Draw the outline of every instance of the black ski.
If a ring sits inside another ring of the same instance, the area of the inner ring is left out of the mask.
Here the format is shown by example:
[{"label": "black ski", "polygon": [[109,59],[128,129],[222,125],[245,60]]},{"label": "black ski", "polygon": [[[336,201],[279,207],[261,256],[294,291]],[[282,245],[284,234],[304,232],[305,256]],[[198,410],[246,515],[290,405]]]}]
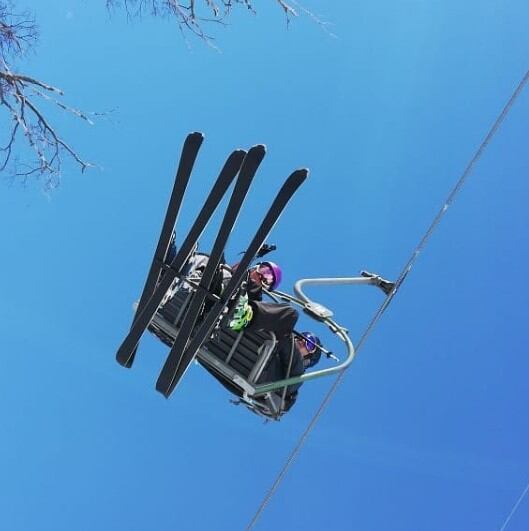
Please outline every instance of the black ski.
[{"label": "black ski", "polygon": [[199,288],[194,294],[188,309],[160,375],[158,382],[163,381],[167,374],[172,375],[176,371],[181,357],[185,350],[202,309],[208,292],[222,257],[229,237],[240,211],[252,181],[259,166],[265,155],[265,146],[257,145],[250,149],[244,161],[218,233],[206,267],[200,281]]},{"label": "black ski", "polygon": [[[183,199],[195,161],[204,138],[203,133],[195,132],[189,134],[186,138],[183,146],[172,192],[170,198],[159,239],[144,287],[138,305],[133,322],[142,310],[157,285],[163,265],[166,259],[171,239]],[[136,347],[126,356],[117,356],[117,362],[130,369],[134,360]]]},{"label": "black ski", "polygon": [[131,329],[118,350],[116,357],[119,363],[126,366],[134,356],[137,344],[158,308],[171,284],[187,262],[197,242],[205,228],[238,172],[246,154],[245,150],[235,150],[228,158],[195,221],[177,253],[162,278],[146,299],[142,308],[137,310]]},{"label": "black ski", "polygon": [[156,389],[167,397],[171,394],[204,342],[208,340],[226,305],[239,288],[245,277],[248,268],[288,203],[308,175],[308,170],[300,169],[292,173],[283,185],[262,222],[232,277],[223,292],[221,301],[217,301],[205,317],[203,322],[183,352],[175,352],[173,357],[169,356],[161,372],[156,385]]}]

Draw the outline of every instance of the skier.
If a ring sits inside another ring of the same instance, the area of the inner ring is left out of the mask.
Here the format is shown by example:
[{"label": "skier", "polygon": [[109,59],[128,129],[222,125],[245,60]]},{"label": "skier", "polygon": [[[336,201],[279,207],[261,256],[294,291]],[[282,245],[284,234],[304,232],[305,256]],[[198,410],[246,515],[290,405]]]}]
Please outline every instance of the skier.
[{"label": "skier", "polygon": [[292,377],[303,373],[305,369],[317,364],[321,356],[321,343],[318,337],[311,332],[295,333],[294,329],[299,317],[299,312],[287,303],[269,303],[258,300],[250,300],[247,295],[242,295],[239,300],[234,313],[228,325],[231,330],[238,331],[244,330],[255,331],[270,331],[274,333],[279,343],[279,351],[284,350],[280,347],[288,346],[286,350],[290,351],[290,345],[293,341],[297,354],[293,363],[293,367],[300,367],[296,374],[290,373]]},{"label": "skier", "polygon": [[[321,357],[321,343],[318,337],[311,332],[304,332],[299,334],[293,332],[288,336],[284,336],[279,339],[275,355],[271,357],[270,361],[258,383],[264,383],[278,381],[283,379],[302,375],[306,369],[312,367],[318,363]],[[287,412],[294,404],[297,398],[299,389],[303,383],[296,383],[288,386],[283,394],[284,397],[282,409]]]},{"label": "skier", "polygon": [[[231,329],[236,331],[247,330],[261,330],[274,332],[278,341],[276,351],[260,379],[260,383],[280,380],[301,375],[307,369],[317,364],[321,357],[321,343],[318,337],[311,332],[295,333],[294,329],[300,314],[291,306],[285,303],[269,303],[261,301],[263,287],[269,289],[276,289],[282,277],[281,270],[278,265],[272,262],[262,262],[249,271],[247,293],[240,297],[229,325]],[[296,401],[299,388],[303,384],[299,383],[287,387],[284,397],[283,410],[288,411]]]},{"label": "skier", "polygon": [[[294,329],[299,317],[299,312],[288,303],[262,302],[263,289],[273,290],[278,287],[282,279],[282,270],[277,263],[270,261],[263,261],[249,269],[245,293],[240,296],[231,319],[227,325],[234,331],[249,330],[272,331],[278,340],[277,350],[260,380],[274,381],[303,374],[304,370],[315,365],[321,357],[320,342],[316,335],[306,331],[302,335],[294,334]],[[212,292],[219,295],[238,265],[236,264],[229,268],[225,266],[221,267],[212,287]],[[209,255],[197,252],[190,260],[186,268],[188,272],[192,271],[200,275],[208,263]],[[289,386],[287,395],[292,405],[301,384]],[[207,300],[204,313],[208,312],[210,302]],[[171,250],[174,254],[176,249]]]}]

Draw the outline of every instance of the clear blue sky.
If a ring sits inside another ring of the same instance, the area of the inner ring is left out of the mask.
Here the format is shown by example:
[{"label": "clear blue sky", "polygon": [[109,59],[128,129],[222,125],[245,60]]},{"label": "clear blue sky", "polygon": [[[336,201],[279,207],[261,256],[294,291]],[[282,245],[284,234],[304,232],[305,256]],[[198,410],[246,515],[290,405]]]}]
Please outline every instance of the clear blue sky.
[{"label": "clear blue sky", "polygon": [[[256,3],[257,17],[240,10],[229,28],[216,28],[221,54],[194,40],[189,50],[174,25],[165,20],[128,23],[121,12],[109,17],[102,2],[55,0],[32,6],[41,27],[41,44],[22,69],[65,90],[68,103],[92,111],[117,110],[93,127],[58,117],[63,133],[86,158],[102,167],[79,175],[74,168],[65,173],[60,190],[47,197],[38,185],[3,187],[0,196],[2,271],[0,282],[0,527],[10,531],[243,530],[331,383],[328,379],[303,386],[297,405],[280,423],[263,425],[257,417],[228,403],[229,394],[199,367],[193,367],[169,401],[153,390],[166,350],[150,337],[144,340],[134,368],[128,372],[115,363],[114,354],[126,331],[155,246],[182,141],[190,130],[204,131],[206,136],[181,219],[182,235],[226,155],[234,148],[265,142],[269,150],[229,248],[231,257],[244,248],[254,225],[283,178],[296,167],[309,166],[312,175],[273,233],[288,290],[298,277],[355,275],[363,267],[391,277],[397,274],[529,64],[528,4],[524,1],[475,0],[304,2],[333,25],[334,39],[305,17],[285,27],[283,16],[272,0]],[[524,93],[357,360],[256,528],[260,530],[465,531],[499,530],[529,479],[527,276],[529,208],[528,93]],[[313,292],[358,339],[382,296],[367,287]],[[529,499],[523,501],[507,527],[509,531],[529,529]]]}]

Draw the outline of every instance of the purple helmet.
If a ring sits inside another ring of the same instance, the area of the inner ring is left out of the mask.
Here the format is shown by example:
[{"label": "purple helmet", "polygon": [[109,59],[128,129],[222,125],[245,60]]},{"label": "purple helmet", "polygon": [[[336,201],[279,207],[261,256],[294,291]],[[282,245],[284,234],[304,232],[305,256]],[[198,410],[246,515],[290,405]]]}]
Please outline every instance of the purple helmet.
[{"label": "purple helmet", "polygon": [[320,339],[314,334],[311,332],[302,332],[301,335],[305,343],[305,346],[311,357],[306,358],[306,362],[305,368],[309,368],[312,367],[318,363],[321,357],[321,348],[320,350],[321,343]]},{"label": "purple helmet", "polygon": [[276,263],[268,261],[265,261],[258,264],[258,271],[262,276],[263,280],[267,283],[272,290],[276,289],[279,285],[282,279],[282,272],[280,267]]}]

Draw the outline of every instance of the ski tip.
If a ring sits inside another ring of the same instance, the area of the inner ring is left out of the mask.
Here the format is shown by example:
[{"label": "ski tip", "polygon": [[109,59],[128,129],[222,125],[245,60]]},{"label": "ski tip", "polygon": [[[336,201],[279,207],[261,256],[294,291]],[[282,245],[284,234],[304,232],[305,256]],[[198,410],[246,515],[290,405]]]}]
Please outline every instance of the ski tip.
[{"label": "ski tip", "polygon": [[262,144],[259,144],[252,146],[249,151],[250,154],[250,152],[254,153],[258,153],[262,155],[263,157],[266,152],[266,145]]},{"label": "ski tip", "polygon": [[203,133],[199,132],[192,132],[188,134],[186,138],[186,142],[197,142],[202,143],[205,137]]},{"label": "ski tip", "polygon": [[259,144],[251,147],[246,154],[244,158],[241,170],[243,172],[250,172],[252,177],[265,156],[266,152],[266,146]]},{"label": "ski tip", "polygon": [[236,149],[230,154],[229,159],[237,159],[235,160],[241,159],[241,160],[246,156],[247,152],[247,151],[241,148],[237,148],[239,149]]},{"label": "ski tip", "polygon": [[293,179],[300,180],[304,180],[308,177],[309,173],[309,169],[307,168],[299,168],[301,169],[297,169],[289,176]]}]

